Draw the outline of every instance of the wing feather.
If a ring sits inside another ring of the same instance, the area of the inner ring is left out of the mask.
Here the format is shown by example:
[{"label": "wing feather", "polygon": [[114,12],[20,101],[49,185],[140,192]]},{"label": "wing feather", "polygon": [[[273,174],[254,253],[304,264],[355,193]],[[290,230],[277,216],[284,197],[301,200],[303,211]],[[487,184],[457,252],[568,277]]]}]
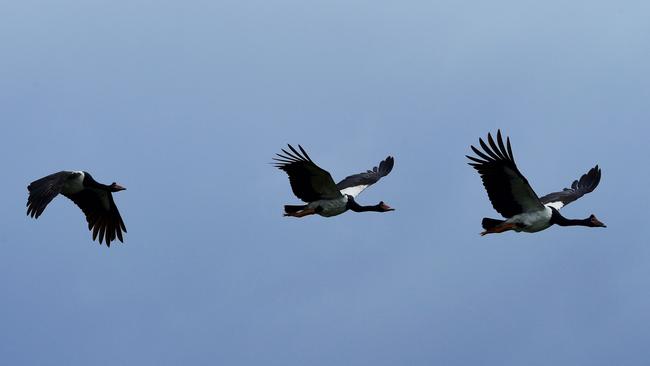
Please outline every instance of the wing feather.
[{"label": "wing feather", "polygon": [[597,165],[571,184],[571,188],[565,188],[559,192],[554,192],[544,196],[539,200],[544,204],[548,204],[558,209],[559,209],[580,198],[586,194],[592,192],[599,184],[601,177],[601,170],[598,165]]},{"label": "wing feather", "polygon": [[376,166],[372,169],[365,172],[349,176],[345,178],[336,185],[342,194],[346,194],[355,197],[359,195],[365,189],[379,181],[383,177],[388,175],[392,171],[394,164],[394,158],[390,155],[386,159],[380,162],[379,166]]},{"label": "wing feather", "polygon": [[486,145],[483,139],[479,139],[479,143],[483,151],[471,145],[472,150],[479,158],[467,156],[472,162],[467,163],[479,172],[493,208],[504,217],[509,218],[518,214],[540,210],[544,208],[537,195],[531,187],[527,180],[518,169],[515,163],[509,138],[505,146],[499,129],[495,141],[489,132]]},{"label": "wing feather", "polygon": [[47,206],[60,192],[67,178],[70,176],[71,172],[65,171],[61,171],[36,180],[29,184],[28,188],[29,194],[27,204],[27,215],[37,219],[43,212]]},{"label": "wing feather", "polygon": [[303,148],[299,145],[300,153],[293,146],[288,145],[290,152],[284,149],[281,149],[284,154],[275,154],[278,156],[272,159],[276,161],[275,166],[288,174],[293,193],[301,200],[308,203],[324,199],[333,199],[341,197],[341,194],[337,188],[329,172],[317,166],[311,159]]},{"label": "wing feather", "polygon": [[87,188],[77,193],[65,195],[74,202],[84,213],[88,224],[88,228],[92,233],[93,240],[99,239],[100,244],[104,241],[110,248],[110,243],[116,239],[123,243],[123,238],[122,231],[126,233],[127,231],[118,209],[113,199],[111,192]]}]

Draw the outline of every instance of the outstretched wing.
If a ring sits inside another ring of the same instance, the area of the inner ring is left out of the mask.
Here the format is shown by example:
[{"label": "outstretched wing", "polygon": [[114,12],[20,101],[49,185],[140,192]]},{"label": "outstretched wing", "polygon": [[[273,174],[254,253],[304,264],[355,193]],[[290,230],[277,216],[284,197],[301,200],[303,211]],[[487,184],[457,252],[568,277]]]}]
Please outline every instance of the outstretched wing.
[{"label": "outstretched wing", "polygon": [[37,219],[43,212],[46,207],[60,192],[65,182],[72,172],[62,171],[36,180],[29,184],[28,188],[29,194],[27,204],[27,215]]},{"label": "outstretched wing", "polygon": [[378,167],[376,165],[373,169],[366,172],[353,175],[347,177],[337,184],[337,187],[342,194],[346,195],[350,195],[354,197],[358,196],[361,192],[371,185],[375,183],[391,172],[394,165],[394,157],[388,156],[385,160],[381,161]]},{"label": "outstretched wing", "polygon": [[127,232],[125,225],[115,204],[111,192],[89,188],[85,189],[77,193],[65,195],[70,199],[82,210],[86,217],[88,223],[88,227],[92,232],[93,240],[99,239],[100,245],[104,240],[110,248],[110,242],[116,239],[123,243],[123,237],[122,232]]},{"label": "outstretched wing", "polygon": [[310,158],[304,149],[299,145],[300,153],[290,145],[288,145],[290,152],[282,148],[283,154],[275,154],[279,157],[272,159],[276,161],[275,166],[288,174],[293,193],[301,200],[308,203],[324,199],[335,199],[342,196],[332,178],[330,174],[316,165]]},{"label": "outstretched wing", "polygon": [[572,183],[571,188],[565,188],[561,191],[548,194],[541,198],[540,201],[559,210],[561,208],[578,199],[584,195],[593,191],[599,184],[601,177],[601,171],[597,164],[595,167],[590,169],[587,173],[582,175],[579,180],[576,180]]},{"label": "outstretched wing", "polygon": [[479,158],[467,156],[473,162],[468,164],[473,166],[479,173],[494,209],[507,219],[518,214],[545,209],[543,205],[525,177],[519,171],[515,163],[509,138],[507,138],[507,149],[504,145],[499,129],[496,144],[490,133],[488,139],[489,147],[482,139],[478,139],[483,152],[473,146],[470,147]]}]

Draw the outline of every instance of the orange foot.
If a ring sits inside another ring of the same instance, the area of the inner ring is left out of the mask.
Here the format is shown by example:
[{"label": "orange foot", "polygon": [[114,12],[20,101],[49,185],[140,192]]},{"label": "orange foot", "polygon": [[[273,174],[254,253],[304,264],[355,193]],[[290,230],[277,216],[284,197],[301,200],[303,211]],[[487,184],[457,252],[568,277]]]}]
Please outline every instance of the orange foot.
[{"label": "orange foot", "polygon": [[501,233],[507,231],[515,229],[517,225],[513,223],[504,223],[502,224],[486,230],[480,233],[481,237],[487,234],[497,233]]}]

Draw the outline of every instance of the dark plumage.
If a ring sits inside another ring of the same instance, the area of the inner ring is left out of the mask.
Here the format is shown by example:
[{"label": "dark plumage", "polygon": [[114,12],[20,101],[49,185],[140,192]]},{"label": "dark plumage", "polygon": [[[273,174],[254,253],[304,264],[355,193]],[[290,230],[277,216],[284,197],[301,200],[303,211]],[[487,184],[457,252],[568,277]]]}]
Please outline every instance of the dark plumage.
[{"label": "dark plumage", "polygon": [[489,198],[495,210],[507,218],[526,212],[542,209],[542,204],[534,191],[530,186],[527,180],[518,169],[515,163],[509,138],[505,147],[499,130],[497,134],[497,144],[489,133],[488,138],[489,147],[482,139],[478,140],[485,153],[473,146],[470,147],[481,159],[470,156],[466,156],[474,163],[470,163],[480,174]]},{"label": "dark plumage", "polygon": [[554,202],[561,202],[562,206],[564,206],[578,199],[584,195],[593,191],[599,184],[601,177],[601,171],[597,164],[596,166],[580,177],[580,179],[575,181],[571,184],[571,188],[565,188],[561,191],[548,194],[540,198],[540,201],[544,204],[550,204]]},{"label": "dark plumage", "polygon": [[386,160],[381,161],[378,167],[376,166],[371,170],[367,170],[366,172],[348,176],[338,183],[336,186],[339,191],[342,191],[349,188],[364,186],[365,187],[369,186],[379,181],[383,177],[388,175],[392,171],[394,164],[394,158],[390,156],[385,159]]},{"label": "dark plumage", "polygon": [[323,199],[334,199],[342,196],[340,192],[337,188],[329,172],[317,166],[310,158],[304,149],[299,144],[299,148],[302,154],[294,149],[290,144],[288,146],[291,152],[282,149],[285,155],[277,154],[278,158],[272,158],[278,162],[274,165],[288,174],[293,193],[304,202],[311,202]]},{"label": "dark plumage", "polygon": [[365,172],[349,176],[336,185],[329,172],[317,166],[311,159],[305,150],[299,145],[299,151],[288,144],[288,150],[282,149],[283,154],[277,154],[275,166],[288,174],[293,193],[308,205],[284,205],[285,216],[301,217],[312,214],[317,214],[328,217],[337,215],[349,209],[358,212],[374,211],[383,212],[394,210],[382,202],[373,206],[360,206],[353,199],[366,188],[390,173],[394,164],[394,159],[390,156],[379,164],[379,166]]},{"label": "dark plumage", "polygon": [[573,226],[606,227],[593,215],[583,220],[572,220],[564,218],[559,212],[560,208],[594,190],[599,183],[601,174],[598,165],[573,183],[571,187],[545,196],[540,199],[532,188],[527,180],[516,166],[509,137],[504,143],[499,129],[496,140],[488,132],[487,143],[482,139],[478,139],[482,151],[471,145],[472,151],[479,157],[467,156],[472,162],[468,163],[477,170],[480,175],[492,205],[506,220],[486,218],[482,219],[482,226],[485,230],[482,235],[489,233],[498,233],[510,230],[532,232],[543,230],[554,224],[562,226]]},{"label": "dark plumage", "polygon": [[85,214],[89,230],[92,230],[93,240],[99,239],[100,245],[104,240],[107,246],[116,239],[123,242],[122,232],[126,233],[126,228],[111,194],[126,189],[115,183],[107,185],[96,182],[89,173],[77,171],[62,171],[47,176],[32,182],[28,187],[29,195],[27,203],[27,215],[37,219],[42,214],[48,204],[60,193],[73,201]]}]

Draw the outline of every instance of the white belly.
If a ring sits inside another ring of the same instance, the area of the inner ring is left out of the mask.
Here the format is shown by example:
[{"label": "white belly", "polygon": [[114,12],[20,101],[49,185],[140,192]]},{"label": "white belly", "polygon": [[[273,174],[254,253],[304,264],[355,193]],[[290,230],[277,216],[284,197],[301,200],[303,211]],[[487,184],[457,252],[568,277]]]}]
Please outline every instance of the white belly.
[{"label": "white belly", "polygon": [[339,198],[331,200],[321,200],[310,203],[307,207],[308,208],[316,209],[320,207],[320,211],[318,214],[325,217],[329,217],[339,215],[347,210],[347,202],[348,200],[347,195]]},{"label": "white belly", "polygon": [[514,216],[505,222],[518,224],[523,227],[518,227],[513,230],[520,232],[522,231],[530,233],[537,232],[545,229],[551,226],[550,220],[552,215],[552,210],[546,206],[544,210],[526,213],[521,214]]}]

